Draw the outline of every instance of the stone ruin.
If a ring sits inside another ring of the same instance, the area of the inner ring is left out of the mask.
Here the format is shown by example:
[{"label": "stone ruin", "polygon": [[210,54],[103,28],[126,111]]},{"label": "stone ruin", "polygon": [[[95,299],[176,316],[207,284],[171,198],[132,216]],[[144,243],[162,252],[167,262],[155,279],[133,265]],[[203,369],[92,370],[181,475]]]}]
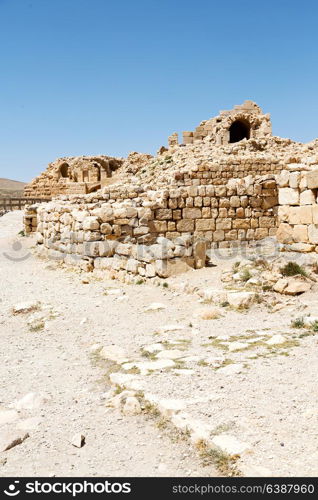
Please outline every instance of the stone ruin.
[{"label": "stone ruin", "polygon": [[122,163],[122,159],[106,156],[83,156],[79,157],[69,157],[61,158],[49,164],[47,170],[37,177],[29,184],[25,185],[24,194],[25,197],[51,198],[60,194],[87,194],[98,190],[109,183],[113,172],[119,168]]},{"label": "stone ruin", "polygon": [[264,114],[259,106],[252,101],[247,100],[241,105],[236,105],[232,110],[226,111],[221,111],[218,116],[201,122],[199,126],[192,132],[187,131],[183,132],[183,144],[192,144],[193,142],[200,141],[207,137],[218,145],[223,145],[238,142],[243,139],[249,139],[253,138],[257,139],[271,136],[272,130],[270,118],[270,114]]},{"label": "stone ruin", "polygon": [[28,207],[25,214],[26,233],[35,232],[39,249],[43,255],[86,270],[94,270],[124,279],[163,278],[191,269],[206,266],[208,249],[253,245],[266,238],[274,238],[283,249],[298,251],[318,251],[318,216],[317,212],[318,168],[318,140],[305,144],[272,136],[270,117],[250,100],[241,105],[201,124],[198,131],[184,134],[184,143],[178,144],[177,133],[170,135],[168,147],[160,148],[157,156],[133,152],[125,159],[106,157],[86,157],[62,159],[50,164],[46,172],[26,187],[25,194],[53,196],[53,201]]}]

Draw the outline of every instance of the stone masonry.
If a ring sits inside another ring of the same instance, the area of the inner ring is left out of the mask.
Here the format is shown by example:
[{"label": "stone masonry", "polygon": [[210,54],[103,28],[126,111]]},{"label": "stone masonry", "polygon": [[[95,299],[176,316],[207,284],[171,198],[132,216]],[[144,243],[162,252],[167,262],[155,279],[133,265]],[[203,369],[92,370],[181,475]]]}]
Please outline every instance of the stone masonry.
[{"label": "stone masonry", "polygon": [[[318,219],[314,216],[317,204],[318,140],[305,144],[272,136],[269,115],[263,115],[259,107],[250,101],[210,120],[208,133],[185,144],[178,144],[176,133],[169,137],[169,148],[162,147],[156,157],[133,152],[125,160],[106,157],[85,157],[59,160],[50,165],[44,176],[45,182],[33,181],[25,191],[39,195],[51,178],[51,191],[56,196],[51,202],[27,208],[25,216],[26,233],[36,231],[38,245],[44,255],[87,269],[99,269],[145,277],[167,276],[205,265],[206,248],[227,248],[277,236],[279,243],[303,251],[315,250],[318,246]],[[105,162],[103,175],[101,158]]]}]

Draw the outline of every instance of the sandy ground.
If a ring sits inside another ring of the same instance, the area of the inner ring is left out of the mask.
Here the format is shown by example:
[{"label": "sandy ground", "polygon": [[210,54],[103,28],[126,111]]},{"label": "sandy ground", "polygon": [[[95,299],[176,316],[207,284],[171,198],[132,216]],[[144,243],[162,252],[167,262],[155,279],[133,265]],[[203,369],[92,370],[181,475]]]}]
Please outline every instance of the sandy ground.
[{"label": "sandy ground", "polygon": [[[31,239],[16,237],[22,226],[22,214],[15,211],[0,218],[0,274],[1,278],[0,313],[1,356],[0,373],[0,418],[12,403],[32,391],[44,395],[47,401],[38,408],[30,410],[20,410],[16,421],[0,426],[0,436],[8,430],[13,431],[22,424],[31,436],[18,446],[0,454],[0,476],[43,476],[47,475],[82,476],[209,476],[217,474],[212,467],[204,467],[188,443],[182,440],[176,442],[167,431],[159,430],[152,419],[144,415],[129,417],[123,416],[116,410],[106,408],[104,394],[109,388],[103,379],[101,369],[92,362],[90,348],[95,343],[107,344],[118,341],[127,343],[141,332],[146,332],[154,326],[139,315],[138,310],[145,303],[161,299],[162,291],[151,287],[133,290],[129,289],[129,304],[117,301],[116,297],[104,296],[103,291],[106,286],[114,286],[113,282],[82,284],[82,276],[52,268],[44,262],[36,260],[30,254],[28,247],[33,244]],[[12,315],[11,309],[16,303],[38,299],[42,304],[53,308],[57,317],[48,321],[45,331],[29,331],[26,315]],[[86,445],[80,450],[69,443],[75,432],[80,432],[86,436]]]}]

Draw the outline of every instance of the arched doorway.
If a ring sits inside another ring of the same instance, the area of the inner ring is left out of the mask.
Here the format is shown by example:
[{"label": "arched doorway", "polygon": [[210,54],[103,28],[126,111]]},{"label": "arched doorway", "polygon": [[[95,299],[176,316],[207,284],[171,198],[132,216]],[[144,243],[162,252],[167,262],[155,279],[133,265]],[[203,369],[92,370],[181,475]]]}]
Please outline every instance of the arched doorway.
[{"label": "arched doorway", "polygon": [[230,138],[228,142],[233,143],[238,142],[245,138],[248,139],[250,138],[250,126],[248,123],[241,120],[237,120],[232,123],[232,124],[229,129]]},{"label": "arched doorway", "polygon": [[65,163],[61,165],[59,171],[60,169],[60,176],[64,178],[68,178],[69,176],[69,165],[66,163]]}]

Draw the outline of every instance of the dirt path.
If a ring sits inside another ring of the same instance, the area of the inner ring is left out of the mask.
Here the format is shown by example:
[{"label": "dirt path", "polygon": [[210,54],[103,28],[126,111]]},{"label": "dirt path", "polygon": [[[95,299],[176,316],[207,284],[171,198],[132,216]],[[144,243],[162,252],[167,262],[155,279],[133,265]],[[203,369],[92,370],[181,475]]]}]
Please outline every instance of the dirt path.
[{"label": "dirt path", "polygon": [[[204,467],[185,441],[173,442],[166,431],[159,430],[151,419],[144,416],[124,417],[117,411],[105,407],[105,392],[110,388],[99,380],[103,373],[91,362],[91,347],[95,344],[109,344],[117,340],[128,345],[135,336],[141,337],[156,326],[151,318],[139,315],[141,307],[152,302],[168,302],[169,296],[165,290],[148,286],[126,288],[126,300],[119,301],[117,297],[104,295],[105,288],[117,286],[112,282],[98,282],[82,283],[83,276],[54,269],[51,265],[34,259],[28,252],[32,239],[15,238],[21,227],[22,213],[14,212],[0,218],[0,274],[1,278],[0,313],[1,358],[0,369],[0,435],[8,430],[15,432],[17,428],[23,426],[30,436],[20,445],[0,454],[0,476],[38,476],[43,475],[86,476],[175,476],[216,475],[212,467]],[[12,314],[12,307],[21,302],[38,300],[44,308],[49,307],[51,316],[44,330],[31,331],[27,323],[30,315]],[[47,399],[36,408],[19,410],[16,415],[11,408],[11,417],[15,420],[1,425],[1,416],[8,416],[9,405],[32,391]],[[180,300],[169,309],[168,319],[158,313],[155,321],[160,322],[180,316],[181,304]],[[68,442],[77,431],[86,436],[86,445],[79,450]]]}]

